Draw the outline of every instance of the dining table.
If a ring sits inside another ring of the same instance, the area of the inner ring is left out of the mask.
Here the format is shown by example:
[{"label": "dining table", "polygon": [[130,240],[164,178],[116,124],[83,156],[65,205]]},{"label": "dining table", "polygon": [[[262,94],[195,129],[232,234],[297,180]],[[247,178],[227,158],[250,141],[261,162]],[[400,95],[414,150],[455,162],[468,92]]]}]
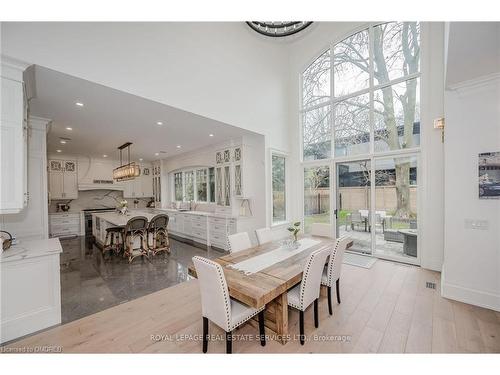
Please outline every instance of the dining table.
[{"label": "dining table", "polygon": [[[298,248],[292,247],[284,241],[274,241],[247,249],[222,256],[211,260],[221,265],[226,279],[230,297],[252,307],[259,308],[265,305],[265,326],[275,334],[275,339],[284,345],[290,338],[288,327],[288,310],[287,291],[294,286],[301,282],[303,270],[308,257],[315,250],[334,247],[335,242],[333,238],[314,236],[303,236],[298,239]],[[192,264],[189,268],[189,274],[196,278],[196,270]]]}]

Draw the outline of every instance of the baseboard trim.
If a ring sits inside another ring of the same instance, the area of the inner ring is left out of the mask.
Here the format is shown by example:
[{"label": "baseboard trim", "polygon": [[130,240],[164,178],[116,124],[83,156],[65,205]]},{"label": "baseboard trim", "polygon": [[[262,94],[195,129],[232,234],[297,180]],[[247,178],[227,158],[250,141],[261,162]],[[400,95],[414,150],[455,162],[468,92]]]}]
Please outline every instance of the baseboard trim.
[{"label": "baseboard trim", "polygon": [[500,312],[500,295],[485,292],[449,283],[447,283],[444,277],[444,273],[442,273],[441,293],[443,297],[454,300]]}]

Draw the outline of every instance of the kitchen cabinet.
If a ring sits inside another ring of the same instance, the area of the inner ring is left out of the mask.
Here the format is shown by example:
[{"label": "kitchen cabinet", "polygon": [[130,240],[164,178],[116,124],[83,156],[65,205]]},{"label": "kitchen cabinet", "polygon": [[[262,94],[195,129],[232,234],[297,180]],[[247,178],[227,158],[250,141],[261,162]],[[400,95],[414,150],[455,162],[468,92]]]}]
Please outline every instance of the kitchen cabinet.
[{"label": "kitchen cabinet", "polygon": [[25,95],[23,80],[23,72],[27,66],[2,58],[1,63],[2,72],[1,81],[0,141],[1,149],[1,163],[0,214],[19,213],[27,206],[29,196],[27,188],[27,140],[28,136],[27,117],[27,103],[24,99]]},{"label": "kitchen cabinet", "polygon": [[123,182],[124,190],[124,198],[145,198],[153,196],[153,184],[152,177],[148,175],[149,176],[142,176],[142,175],[134,179]]},{"label": "kitchen cabinet", "polygon": [[59,239],[44,239],[42,240],[22,240],[7,251],[0,254],[0,293],[2,300],[0,318],[0,343],[4,343],[35,332],[61,323],[61,309],[60,254],[62,250]]},{"label": "kitchen cabinet", "polygon": [[153,177],[151,173],[151,169],[148,165],[147,167],[141,167],[141,175],[131,180],[125,181],[123,182],[124,190],[123,194],[124,198],[148,198],[153,197]]},{"label": "kitchen cabinet", "polygon": [[47,164],[46,141],[47,125],[51,120],[30,116],[29,121],[30,130],[28,140],[28,186],[29,198],[27,206],[22,212],[8,215],[1,215],[0,220],[0,229],[5,230],[16,236],[17,238],[44,239],[48,238],[48,216],[47,193]]},{"label": "kitchen cabinet", "polygon": [[216,204],[223,206],[231,206],[232,197],[240,197],[244,196],[243,160],[243,149],[242,145],[222,150],[216,152],[215,182],[216,190]]},{"label": "kitchen cabinet", "polygon": [[49,229],[50,237],[77,236],[81,234],[81,217],[79,213],[53,213],[49,215]]},{"label": "kitchen cabinet", "polygon": [[77,162],[73,160],[63,160],[53,159],[49,161],[49,191],[51,199],[74,199],[78,198]]},{"label": "kitchen cabinet", "polygon": [[156,163],[153,163],[153,196],[155,203],[155,207],[160,207],[161,205],[161,165]]},{"label": "kitchen cabinet", "polygon": [[228,249],[228,235],[236,233],[238,220],[232,217],[213,216],[201,213],[191,212],[181,212],[173,210],[162,210],[155,211],[159,213],[166,213],[169,217],[169,222],[168,229],[169,233],[177,237],[214,247],[227,251]]}]

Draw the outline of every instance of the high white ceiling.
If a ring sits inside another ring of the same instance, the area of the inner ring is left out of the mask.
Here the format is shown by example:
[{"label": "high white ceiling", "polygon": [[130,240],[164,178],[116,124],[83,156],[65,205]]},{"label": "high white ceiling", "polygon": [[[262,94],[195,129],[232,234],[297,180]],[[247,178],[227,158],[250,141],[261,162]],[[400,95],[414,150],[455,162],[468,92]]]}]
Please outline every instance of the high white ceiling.
[{"label": "high white ceiling", "polygon": [[[99,158],[105,155],[113,159],[118,159],[118,146],[128,141],[132,142],[131,157],[135,160],[142,158],[146,161],[169,157],[251,133],[245,130],[133,95],[42,67],[35,66],[36,96],[30,103],[30,115],[52,119],[52,126],[48,137],[47,148],[49,153],[55,153],[59,148],[65,154],[86,155]],[[72,139],[65,144],[60,143],[60,137]],[[84,103],[83,107],[76,106],[76,102]],[[161,152],[160,156],[155,156],[155,152]],[[197,99],[193,91],[193,100]],[[156,122],[163,122],[161,126]]]},{"label": "high white ceiling", "polygon": [[451,22],[449,30],[446,82],[448,86],[490,74],[500,72],[500,22]]}]

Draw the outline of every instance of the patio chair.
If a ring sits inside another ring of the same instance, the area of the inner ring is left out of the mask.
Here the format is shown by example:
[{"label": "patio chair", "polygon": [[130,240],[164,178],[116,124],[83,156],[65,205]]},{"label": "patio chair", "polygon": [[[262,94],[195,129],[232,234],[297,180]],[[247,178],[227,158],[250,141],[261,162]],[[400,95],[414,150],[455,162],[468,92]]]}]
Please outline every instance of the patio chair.
[{"label": "patio chair", "polygon": [[351,230],[354,230],[354,226],[357,225],[365,225],[365,221],[362,216],[360,212],[353,212],[349,214],[346,219],[346,231],[348,223],[351,228]]}]

